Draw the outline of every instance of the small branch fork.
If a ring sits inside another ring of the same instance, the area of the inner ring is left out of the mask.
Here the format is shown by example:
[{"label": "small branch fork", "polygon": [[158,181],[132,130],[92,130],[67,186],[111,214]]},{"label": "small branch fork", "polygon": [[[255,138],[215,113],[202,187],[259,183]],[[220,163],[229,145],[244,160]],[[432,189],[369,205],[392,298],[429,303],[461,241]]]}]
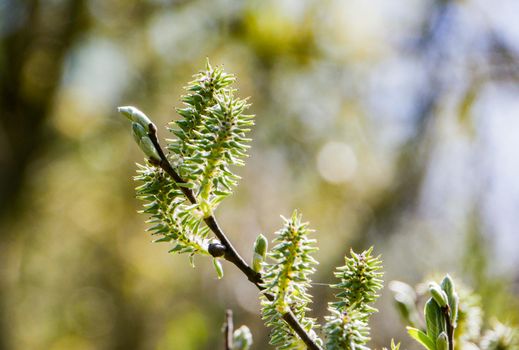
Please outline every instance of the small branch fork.
[{"label": "small branch fork", "polygon": [[[261,274],[253,270],[244,260],[239,254],[218,224],[214,214],[204,219],[206,224],[220,241],[225,248],[223,255],[225,259],[233,264],[245,274],[250,282],[252,282],[261,292],[265,289],[262,284]],[[193,190],[180,185],[187,183],[173,168],[164,153],[159,143],[157,136],[157,130],[154,124],[149,124],[149,136],[160,157],[160,161],[153,159],[149,159],[150,163],[161,168],[177,183],[188,200],[193,204],[197,203],[196,197]],[[309,349],[314,350],[322,350],[313,340],[296,318],[291,310],[281,316],[285,321],[298,335]],[[268,294],[264,294],[267,299],[273,301],[273,296]],[[220,254],[215,256],[222,256]]]}]

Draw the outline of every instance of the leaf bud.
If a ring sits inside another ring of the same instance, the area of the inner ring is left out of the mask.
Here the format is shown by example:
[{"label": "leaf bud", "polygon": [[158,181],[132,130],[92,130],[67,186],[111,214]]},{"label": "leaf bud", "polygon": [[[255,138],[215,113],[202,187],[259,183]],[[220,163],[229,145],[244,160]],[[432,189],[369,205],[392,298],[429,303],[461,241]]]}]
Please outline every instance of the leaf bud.
[{"label": "leaf bud", "polygon": [[438,336],[436,340],[436,350],[448,350],[449,344],[448,338],[446,333],[445,332],[441,332]]},{"label": "leaf bud", "polygon": [[219,242],[213,242],[208,245],[208,251],[211,255],[212,256],[216,258],[216,257],[220,257],[224,255],[226,251],[226,247]]},{"label": "leaf bud", "polygon": [[261,234],[259,234],[254,244],[254,249],[253,256],[252,267],[255,272],[259,272],[265,259],[268,245],[268,242],[265,236]]},{"label": "leaf bud", "polygon": [[241,327],[234,331],[233,336],[233,350],[249,350],[253,342],[252,335],[248,327],[244,325],[241,326]]},{"label": "leaf bud", "polygon": [[448,301],[450,309],[450,317],[451,323],[455,328],[457,323],[458,309],[459,299],[458,295],[455,289],[454,283],[451,277],[447,274],[444,278],[441,283],[441,287],[447,296]]},{"label": "leaf bud", "polygon": [[430,291],[432,297],[435,301],[441,308],[445,308],[448,304],[447,294],[443,291],[437,283],[433,282],[429,284],[429,293]]},{"label": "leaf bud", "polygon": [[147,133],[150,131],[150,125],[154,126],[154,125],[150,119],[141,111],[135,107],[131,106],[121,106],[123,107],[118,107],[117,111],[126,117],[131,121],[136,123],[140,125],[144,128]]},{"label": "leaf bud", "polygon": [[440,285],[441,285],[441,288],[448,294],[454,292],[455,289],[453,280],[449,274],[447,274],[443,279]]},{"label": "leaf bud", "polygon": [[141,138],[148,136],[146,131],[140,124],[133,122],[132,125],[132,133],[134,138],[138,145],[140,142]]},{"label": "leaf bud", "polygon": [[213,260],[213,264],[217,273],[218,279],[219,279],[223,278],[224,274],[223,268],[219,260],[215,258]]},{"label": "leaf bud", "polygon": [[160,157],[155,147],[155,146],[151,140],[148,136],[145,136],[140,139],[139,146],[144,153],[149,157],[155,160],[160,161]]}]

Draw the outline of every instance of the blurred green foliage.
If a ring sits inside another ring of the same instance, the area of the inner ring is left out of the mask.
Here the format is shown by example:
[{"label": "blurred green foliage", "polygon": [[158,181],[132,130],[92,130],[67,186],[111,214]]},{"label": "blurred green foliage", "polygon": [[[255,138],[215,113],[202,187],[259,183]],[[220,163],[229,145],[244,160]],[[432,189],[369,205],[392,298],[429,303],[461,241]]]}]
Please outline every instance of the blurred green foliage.
[{"label": "blurred green foliage", "polygon": [[[517,95],[519,38],[515,17],[517,1],[404,1],[397,4],[385,1],[239,1],[1,0],[0,9],[0,349],[216,349],[224,342],[220,329],[225,307],[234,308],[236,321],[250,326],[255,339],[253,349],[267,348],[268,337],[260,319],[256,291],[229,265],[224,281],[217,281],[209,262],[193,273],[185,259],[167,254],[148,241],[132,189],[133,163],[143,159],[128,134],[127,125],[116,114],[115,105],[139,104],[159,126],[177,118],[172,108],[181,106],[182,87],[208,58],[237,75],[240,96],[252,96],[251,112],[258,116],[248,166],[238,171],[243,178],[234,196],[218,209],[218,216],[239,250],[248,253],[259,231],[270,239],[278,225],[278,216],[298,207],[317,230],[320,265],[314,281],[331,283],[329,273],[351,247],[364,248],[374,244],[384,257],[386,280],[397,279],[415,284],[427,273],[450,271],[481,293],[486,316],[518,324],[517,209],[519,164],[515,153],[519,129]],[[405,349],[414,347],[399,325],[388,294],[383,292],[372,328],[380,330],[369,346],[379,348],[395,336]],[[317,319],[324,317],[329,290],[317,284],[312,289]]]}]

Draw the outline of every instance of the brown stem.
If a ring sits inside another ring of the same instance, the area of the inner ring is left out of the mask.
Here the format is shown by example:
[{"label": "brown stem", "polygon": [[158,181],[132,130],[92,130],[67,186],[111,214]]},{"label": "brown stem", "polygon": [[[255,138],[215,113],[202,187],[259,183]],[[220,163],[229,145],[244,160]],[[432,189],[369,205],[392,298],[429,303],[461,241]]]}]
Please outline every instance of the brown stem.
[{"label": "brown stem", "polygon": [[225,350],[232,350],[233,346],[233,315],[232,310],[228,309],[226,311],[226,318],[224,330],[225,338]]},{"label": "brown stem", "polygon": [[[249,281],[256,285],[260,292],[264,290],[261,274],[253,270],[244,260],[239,254],[218,224],[215,217],[212,215],[203,219],[207,225],[225,247],[224,258],[240,269],[247,277]],[[160,161],[153,159],[149,159],[150,163],[160,167],[177,183],[184,194],[193,205],[197,203],[196,197],[193,190],[181,185],[187,183],[173,168],[164,153],[158,141],[157,134],[157,130],[154,124],[149,124],[149,134],[148,134],[160,157]],[[314,341],[298,321],[292,311],[282,315],[283,320],[294,330],[303,341],[309,350],[322,350]],[[272,301],[275,298],[269,294],[264,294],[267,299]]]},{"label": "brown stem", "polygon": [[155,125],[152,122],[149,126],[149,131],[148,135],[156,149],[161,159],[158,161],[154,159],[150,159],[150,162],[155,165],[160,167],[177,183],[184,194],[192,204],[197,203],[196,198],[192,190],[186,187],[183,187],[182,184],[186,184],[187,182],[183,180],[173,168],[169,162],[162,149],[158,141],[157,134],[157,130]]},{"label": "brown stem", "polygon": [[445,318],[447,330],[448,344],[449,350],[453,350],[454,348],[454,328],[452,324],[451,323],[449,306],[447,305],[446,307],[442,308],[443,313]]},{"label": "brown stem", "polygon": [[322,350],[314,341],[298,321],[292,311],[288,311],[290,312],[283,314],[282,318],[299,336],[304,342],[308,349],[313,350]]}]

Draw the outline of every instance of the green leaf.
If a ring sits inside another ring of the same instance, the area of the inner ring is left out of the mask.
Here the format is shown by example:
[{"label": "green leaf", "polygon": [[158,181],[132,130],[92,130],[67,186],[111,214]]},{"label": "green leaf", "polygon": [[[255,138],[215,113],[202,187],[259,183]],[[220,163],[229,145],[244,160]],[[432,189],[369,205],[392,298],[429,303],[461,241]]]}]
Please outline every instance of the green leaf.
[{"label": "green leaf", "polygon": [[195,188],[195,184],[194,184],[190,182],[179,182],[176,184],[180,187],[182,187],[190,189],[194,189]]},{"label": "green leaf", "polygon": [[402,319],[412,327],[418,327],[421,322],[416,304],[417,298],[416,294],[413,288],[407,284],[399,281],[391,281],[389,284],[389,288],[394,294],[394,301]]},{"label": "green leaf", "polygon": [[415,328],[409,327],[407,327],[407,331],[409,335],[427,349],[430,350],[436,350],[435,343],[426,333],[421,330]]},{"label": "green leaf", "polygon": [[430,338],[436,340],[436,339],[440,333],[446,330],[445,319],[442,311],[437,303],[431,298],[427,302],[425,306],[425,312],[424,310],[425,318],[426,322],[427,334]]}]

